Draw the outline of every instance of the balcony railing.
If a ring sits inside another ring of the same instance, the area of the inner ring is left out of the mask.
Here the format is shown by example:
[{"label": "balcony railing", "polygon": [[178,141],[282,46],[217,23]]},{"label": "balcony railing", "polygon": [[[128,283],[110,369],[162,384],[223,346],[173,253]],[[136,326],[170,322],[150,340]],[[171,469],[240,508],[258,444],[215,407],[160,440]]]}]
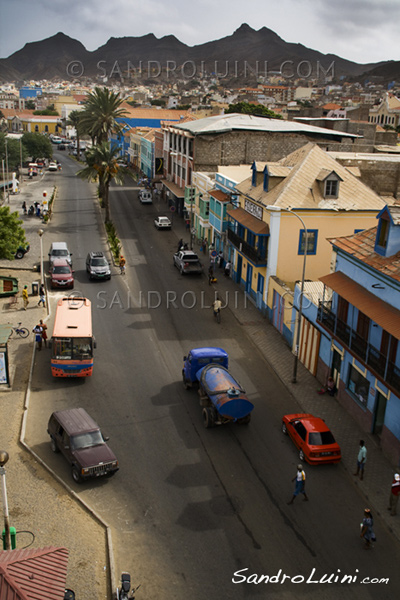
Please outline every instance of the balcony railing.
[{"label": "balcony railing", "polygon": [[320,301],[318,311],[317,322],[334,335],[338,339],[362,362],[369,367],[391,387],[398,392],[400,391],[400,369],[376,348],[369,343],[345,323],[339,319],[335,313]]},{"label": "balcony railing", "polygon": [[244,254],[249,260],[258,265],[267,263],[267,253],[260,253],[257,249],[250,245],[242,238],[235,233],[232,229],[228,228],[228,239],[234,247]]}]

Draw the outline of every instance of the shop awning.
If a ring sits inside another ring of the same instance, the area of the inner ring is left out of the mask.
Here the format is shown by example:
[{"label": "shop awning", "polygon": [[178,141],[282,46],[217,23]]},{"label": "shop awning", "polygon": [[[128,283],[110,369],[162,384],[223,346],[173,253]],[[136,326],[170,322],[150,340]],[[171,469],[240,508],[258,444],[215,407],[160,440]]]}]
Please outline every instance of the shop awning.
[{"label": "shop awning", "polygon": [[227,211],[227,216],[232,219],[236,221],[257,235],[269,235],[269,225],[263,221],[260,220],[250,214],[242,208],[235,208]]},{"label": "shop awning", "polygon": [[184,198],[185,195],[184,190],[174,183],[166,180],[162,180],[161,182],[172,194],[178,198]]},{"label": "shop awning", "polygon": [[339,271],[319,278],[321,282],[342,297],[390,334],[397,339],[400,339],[400,311],[382,300],[343,273]]}]

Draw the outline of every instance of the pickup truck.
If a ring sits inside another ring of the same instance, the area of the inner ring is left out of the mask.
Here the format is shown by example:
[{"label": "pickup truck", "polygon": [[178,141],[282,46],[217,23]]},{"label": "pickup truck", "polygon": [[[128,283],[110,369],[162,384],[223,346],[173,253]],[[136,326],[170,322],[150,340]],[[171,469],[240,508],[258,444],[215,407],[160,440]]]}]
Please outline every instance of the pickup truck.
[{"label": "pickup truck", "polygon": [[187,274],[202,274],[203,270],[202,264],[201,264],[197,254],[192,251],[186,250],[181,250],[175,253],[173,258],[174,264],[178,269],[182,275]]},{"label": "pickup truck", "polygon": [[223,424],[230,423],[248,424],[251,419],[251,415],[254,405],[249,401],[243,388],[228,370],[228,355],[222,348],[214,347],[193,348],[184,359],[184,364],[182,372],[184,387],[189,390],[197,381],[204,426],[208,428]]}]

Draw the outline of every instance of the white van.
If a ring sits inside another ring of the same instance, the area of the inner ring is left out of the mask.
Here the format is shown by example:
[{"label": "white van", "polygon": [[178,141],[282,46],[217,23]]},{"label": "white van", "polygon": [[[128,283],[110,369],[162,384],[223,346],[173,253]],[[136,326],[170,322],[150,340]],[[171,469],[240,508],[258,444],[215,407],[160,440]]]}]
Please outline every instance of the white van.
[{"label": "white van", "polygon": [[66,242],[53,242],[50,247],[48,255],[49,259],[50,267],[55,259],[65,259],[72,267],[72,255],[69,251]]},{"label": "white van", "polygon": [[152,194],[150,190],[145,189],[141,189],[139,192],[139,197],[140,203],[145,204],[152,204]]}]

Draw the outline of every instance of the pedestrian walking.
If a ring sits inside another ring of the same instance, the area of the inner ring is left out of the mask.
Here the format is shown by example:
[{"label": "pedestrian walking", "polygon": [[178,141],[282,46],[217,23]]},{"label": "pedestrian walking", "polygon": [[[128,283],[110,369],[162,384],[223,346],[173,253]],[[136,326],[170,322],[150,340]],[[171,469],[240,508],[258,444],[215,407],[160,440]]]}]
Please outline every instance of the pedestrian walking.
[{"label": "pedestrian walking", "polygon": [[395,472],[391,487],[391,491],[389,501],[389,505],[388,510],[390,510],[391,517],[397,515],[397,506],[399,498],[400,490],[400,475]]},{"label": "pedestrian walking", "polygon": [[228,261],[225,266],[224,273],[226,277],[228,277],[230,276],[231,266],[232,266],[230,261]]},{"label": "pedestrian walking", "polygon": [[119,266],[121,275],[123,275],[125,274],[126,266],[125,268],[126,262],[126,260],[122,254],[121,254],[119,262]]},{"label": "pedestrian walking", "polygon": [[42,329],[42,340],[44,344],[44,345],[47,349],[47,329],[47,325],[43,323],[43,322],[42,318],[39,322],[39,324]]},{"label": "pedestrian walking", "polygon": [[305,491],[305,486],[306,476],[302,465],[298,464],[297,468],[297,472],[295,476],[292,480],[292,482],[296,481],[295,488],[292,499],[288,503],[289,505],[293,503],[296,498],[300,493],[304,496],[303,500],[308,501],[309,499]]},{"label": "pedestrian walking", "polygon": [[360,446],[357,458],[357,469],[355,473],[354,472],[354,476],[358,476],[359,475],[360,480],[363,480],[364,472],[364,468],[366,463],[367,455],[367,449],[366,449],[364,440],[360,440]]},{"label": "pedestrian walking", "polygon": [[27,208],[25,200],[22,205],[23,214],[26,215],[27,213]]},{"label": "pedestrian walking", "polygon": [[361,524],[360,529],[360,537],[364,538],[365,542],[365,549],[372,547],[372,542],[376,541],[376,538],[373,527],[373,518],[370,509],[366,508],[364,512],[364,517]]},{"label": "pedestrian walking", "polygon": [[26,284],[22,292],[22,296],[23,300],[24,310],[28,310],[27,309],[29,302],[28,288]]},{"label": "pedestrian walking", "polygon": [[35,340],[37,344],[37,348],[40,352],[42,348],[42,328],[39,324],[34,327],[33,332],[35,335]]},{"label": "pedestrian walking", "polygon": [[39,299],[38,306],[42,305],[44,309],[46,307],[45,300],[45,289],[44,284],[41,284],[39,290]]}]

